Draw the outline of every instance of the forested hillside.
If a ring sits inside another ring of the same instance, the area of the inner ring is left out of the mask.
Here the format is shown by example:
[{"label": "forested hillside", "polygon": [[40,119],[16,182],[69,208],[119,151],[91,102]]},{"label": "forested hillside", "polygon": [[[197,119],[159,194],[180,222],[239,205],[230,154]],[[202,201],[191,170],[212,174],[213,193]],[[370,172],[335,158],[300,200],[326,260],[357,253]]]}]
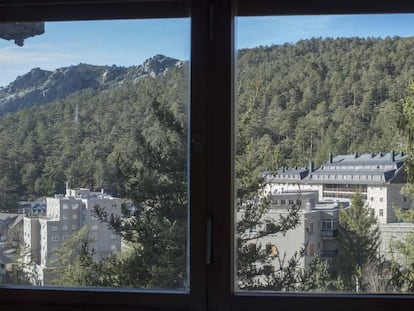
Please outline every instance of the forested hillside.
[{"label": "forested hillside", "polygon": [[[268,153],[259,166],[263,169],[283,165],[305,165],[311,158],[319,164],[326,160],[329,152],[335,153],[370,152],[399,150],[401,142],[396,127],[400,113],[399,102],[406,92],[409,82],[414,76],[414,38],[352,39],[314,39],[301,41],[297,43],[240,50],[238,54],[237,81],[239,130],[244,138]],[[108,88],[89,88],[78,91],[55,101],[4,115],[0,120],[0,205],[10,206],[8,202],[44,195],[63,192],[64,182],[68,180],[73,187],[103,188],[115,195],[119,193],[119,189],[116,163],[119,156],[128,157],[134,162],[139,136],[143,135],[149,141],[156,145],[161,132],[150,111],[149,104],[156,100],[170,110],[181,123],[186,123],[188,87],[187,65],[174,67],[161,75],[148,75],[138,79],[126,78],[116,85]]]},{"label": "forested hillside", "polygon": [[287,44],[280,46],[262,47],[239,51],[238,82],[239,120],[249,119],[251,124],[248,129],[244,129],[247,136],[261,141],[260,146],[277,147],[280,161],[279,165],[305,165],[312,158],[318,165],[327,160],[328,153],[341,154],[401,150],[401,143],[396,126],[400,115],[399,101],[408,89],[408,82],[414,78],[414,38],[393,38],[379,39],[343,38],[341,39],[319,39],[303,40],[293,45]]},{"label": "forested hillside", "polygon": [[151,104],[156,101],[166,109],[173,112],[179,122],[185,126],[188,106],[188,98],[187,66],[173,67],[164,74],[154,78],[149,76],[136,80],[125,80],[119,86],[104,90],[85,89],[57,101],[3,116],[0,121],[0,204],[4,208],[10,207],[10,202],[37,196],[64,192],[65,180],[73,187],[88,187],[92,189],[104,188],[108,193],[119,195],[120,188],[117,182],[118,175],[116,166],[118,158],[131,159],[132,163],[137,160],[136,152],[140,137],[144,136],[156,147],[163,133],[155,121],[155,117],[151,110]]}]

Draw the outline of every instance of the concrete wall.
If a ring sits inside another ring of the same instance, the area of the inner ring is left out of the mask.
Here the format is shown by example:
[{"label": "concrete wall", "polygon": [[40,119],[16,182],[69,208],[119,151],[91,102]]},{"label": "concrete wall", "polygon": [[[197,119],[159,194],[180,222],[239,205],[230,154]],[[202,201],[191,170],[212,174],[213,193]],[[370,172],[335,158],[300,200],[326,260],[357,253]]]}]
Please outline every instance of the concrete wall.
[{"label": "concrete wall", "polygon": [[398,253],[393,245],[393,241],[404,241],[408,234],[414,233],[414,224],[408,223],[389,223],[387,224],[380,224],[379,229],[380,227],[381,242],[379,250],[380,254],[384,256],[389,259],[393,256],[396,260],[401,262],[405,257]]},{"label": "concrete wall", "polygon": [[[32,260],[37,263],[40,263],[40,256],[41,258],[40,252],[41,248],[40,241],[40,228],[39,217],[24,217],[23,233],[24,241],[25,246],[30,253]],[[25,259],[30,260],[30,257]]]},{"label": "concrete wall", "polygon": [[388,198],[387,187],[390,185],[382,185],[378,186],[367,186],[367,199],[366,203],[368,207],[373,209],[379,223],[386,223],[390,215],[389,211],[387,207],[387,202]]},{"label": "concrete wall", "polygon": [[91,246],[96,249],[95,259],[99,260],[111,254],[112,252],[121,250],[121,238],[108,228],[106,224],[100,222],[95,216],[94,208],[96,205],[105,210],[108,214],[121,215],[121,200],[117,198],[101,197],[91,198],[84,201],[85,205],[82,218],[86,222],[81,225],[88,225],[89,229],[89,234],[92,241]]}]

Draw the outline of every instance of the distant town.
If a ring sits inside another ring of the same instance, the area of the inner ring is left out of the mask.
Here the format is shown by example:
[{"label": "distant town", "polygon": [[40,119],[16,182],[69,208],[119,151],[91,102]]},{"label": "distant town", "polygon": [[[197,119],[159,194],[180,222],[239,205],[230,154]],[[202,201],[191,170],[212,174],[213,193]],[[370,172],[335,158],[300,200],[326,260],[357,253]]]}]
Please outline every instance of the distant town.
[{"label": "distant town", "polygon": [[[358,193],[363,197],[366,208],[371,210],[377,221],[380,231],[380,246],[377,252],[386,259],[391,259],[391,255],[398,259],[398,255],[391,247],[392,241],[399,240],[404,240],[407,235],[414,230],[414,224],[402,222],[396,218],[395,208],[406,210],[413,208],[413,201],[401,191],[406,183],[404,161],[408,156],[403,153],[391,152],[387,153],[377,153],[342,155],[334,156],[330,154],[328,160],[316,169],[311,161],[307,167],[283,167],[275,171],[268,171],[263,173],[265,181],[264,192],[270,199],[270,204],[267,216],[277,220],[280,215],[286,214],[291,206],[296,205],[300,207],[301,221],[299,226],[283,235],[272,235],[257,239],[257,243],[271,245],[273,252],[285,252],[288,259],[296,251],[305,245],[307,249],[299,267],[306,268],[314,258],[319,257],[331,263],[338,254],[339,247],[337,238],[338,230],[338,220],[340,208],[349,208],[352,197]],[[259,228],[251,228],[249,233],[253,239]]]},{"label": "distant town", "polygon": [[[266,217],[277,219],[293,205],[300,206],[300,225],[284,234],[257,237],[257,243],[270,244],[272,253],[283,252],[289,257],[298,249],[305,245],[307,249],[299,267],[306,269],[309,263],[318,256],[332,263],[338,252],[337,229],[339,208],[349,208],[352,196],[358,193],[363,197],[366,208],[371,210],[377,221],[380,230],[381,242],[378,251],[385,258],[390,257],[390,246],[394,240],[404,240],[407,235],[414,230],[414,224],[398,221],[394,208],[410,209],[414,206],[412,200],[401,192],[406,182],[404,163],[407,155],[401,152],[356,154],[346,155],[330,155],[326,162],[316,169],[311,161],[307,167],[282,167],[275,171],[262,172],[265,183],[261,193],[268,198],[270,202]],[[94,258],[97,262],[115,252],[122,252],[124,248],[122,239],[97,218],[94,207],[98,206],[108,214],[121,215],[121,198],[114,198],[103,190],[95,192],[85,188],[72,189],[66,184],[66,192],[35,202],[20,202],[21,211],[17,213],[0,213],[0,273],[2,283],[8,283],[9,274],[18,260],[25,262],[35,277],[30,281],[36,285],[50,285],[49,272],[56,260],[56,252],[71,236],[82,228],[87,226],[89,239],[94,252]],[[246,233],[254,240],[260,228],[253,227]],[[238,215],[243,214],[243,208],[239,208]],[[19,248],[19,244],[25,247]]]}]

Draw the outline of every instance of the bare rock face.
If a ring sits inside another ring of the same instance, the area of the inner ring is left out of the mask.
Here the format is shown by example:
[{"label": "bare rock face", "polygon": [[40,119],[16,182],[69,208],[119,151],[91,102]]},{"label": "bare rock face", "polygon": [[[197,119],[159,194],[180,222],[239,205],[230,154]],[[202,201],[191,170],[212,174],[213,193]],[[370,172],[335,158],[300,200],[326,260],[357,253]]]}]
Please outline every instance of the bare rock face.
[{"label": "bare rock face", "polygon": [[184,62],[161,55],[157,55],[147,60],[141,65],[128,67],[110,66],[97,66],[86,64],[80,64],[56,69],[52,71],[43,70],[39,68],[35,68],[23,75],[18,77],[8,85],[4,87],[0,87],[0,117],[5,114],[38,105],[42,105],[49,102],[62,99],[74,93],[84,89],[100,90],[119,86],[125,81],[130,81],[135,82],[144,77],[151,77],[156,78],[163,75],[170,69],[183,66]]},{"label": "bare rock face", "polygon": [[179,60],[163,56],[164,55],[156,55],[153,57],[148,59],[143,63],[142,68],[144,72],[145,72],[152,77],[155,77],[164,74],[166,70],[177,65],[179,62]]},{"label": "bare rock face", "polygon": [[19,46],[23,46],[25,39],[31,37],[45,33],[44,32],[44,22],[39,22],[21,23],[17,22],[15,23],[0,23],[0,38],[7,40],[14,40],[15,44]]}]

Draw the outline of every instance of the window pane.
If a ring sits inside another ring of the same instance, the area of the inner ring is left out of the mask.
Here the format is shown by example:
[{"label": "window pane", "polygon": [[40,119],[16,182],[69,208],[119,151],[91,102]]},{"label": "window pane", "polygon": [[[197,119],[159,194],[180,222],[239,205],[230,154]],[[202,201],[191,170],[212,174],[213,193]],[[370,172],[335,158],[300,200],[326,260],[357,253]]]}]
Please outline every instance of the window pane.
[{"label": "window pane", "polygon": [[187,140],[189,101],[189,56],[190,20],[186,19],[127,20],[0,24],[0,83],[0,254],[2,283],[47,286],[81,286],[188,290],[188,168]]},{"label": "window pane", "polygon": [[349,15],[249,17],[237,18],[237,40],[236,173],[237,195],[236,220],[236,290],[251,290],[334,292],[413,292],[414,235],[412,189],[406,183],[412,179],[412,170],[407,153],[412,151],[410,114],[413,110],[414,36],[414,16],[407,14],[389,15]]}]

